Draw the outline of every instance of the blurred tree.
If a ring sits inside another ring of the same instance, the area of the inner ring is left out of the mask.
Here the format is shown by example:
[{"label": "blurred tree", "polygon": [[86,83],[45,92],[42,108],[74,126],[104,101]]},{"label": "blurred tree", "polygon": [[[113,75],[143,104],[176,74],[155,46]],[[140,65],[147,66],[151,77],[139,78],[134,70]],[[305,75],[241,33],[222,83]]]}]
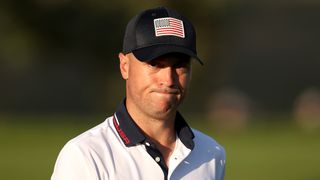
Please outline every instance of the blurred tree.
[{"label": "blurred tree", "polygon": [[134,15],[144,9],[157,6],[166,6],[176,9],[189,18],[195,25],[198,37],[198,53],[205,63],[203,67],[194,64],[194,70],[189,99],[182,109],[194,113],[203,113],[208,99],[215,91],[224,87],[232,87],[246,94],[263,108],[272,111],[288,111],[291,107],[294,99],[305,87],[320,87],[319,71],[320,65],[318,49],[320,40],[318,34],[320,26],[317,22],[320,16],[320,3],[308,1],[298,2],[276,1],[266,1],[258,2],[246,0],[241,2],[221,0],[180,1],[176,0],[169,1],[159,0],[152,1],[144,0],[138,2],[129,0],[119,1],[85,0],[81,1],[61,0],[23,0],[0,1],[0,100],[0,112],[19,112],[23,111],[44,112],[112,112],[124,95],[124,83],[121,79],[118,70],[117,54],[122,48],[122,39],[127,21]]}]

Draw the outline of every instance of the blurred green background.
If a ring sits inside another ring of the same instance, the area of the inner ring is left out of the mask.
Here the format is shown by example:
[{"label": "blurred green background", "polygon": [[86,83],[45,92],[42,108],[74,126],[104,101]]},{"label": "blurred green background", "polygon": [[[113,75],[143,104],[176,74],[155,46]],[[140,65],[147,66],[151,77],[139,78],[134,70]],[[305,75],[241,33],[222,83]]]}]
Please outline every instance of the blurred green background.
[{"label": "blurred green background", "polygon": [[192,126],[205,132],[212,136],[226,148],[227,154],[226,180],[251,180],[275,179],[284,180],[320,180],[320,157],[318,153],[320,149],[320,34],[320,2],[309,0],[292,1],[284,0],[274,1],[201,0],[197,1],[185,0],[141,0],[137,1],[127,0],[118,1],[86,0],[79,1],[65,0],[6,0],[0,2],[0,179],[49,179],[57,156],[61,148],[69,139],[98,124],[111,115],[124,96],[124,83],[119,73],[117,54],[122,50],[122,40],[126,24],[132,16],[144,9],[159,6],[167,6],[177,10],[189,18],[195,25],[198,37],[198,53],[206,65],[202,67],[195,63],[191,87],[189,96],[181,108],[181,112]]}]

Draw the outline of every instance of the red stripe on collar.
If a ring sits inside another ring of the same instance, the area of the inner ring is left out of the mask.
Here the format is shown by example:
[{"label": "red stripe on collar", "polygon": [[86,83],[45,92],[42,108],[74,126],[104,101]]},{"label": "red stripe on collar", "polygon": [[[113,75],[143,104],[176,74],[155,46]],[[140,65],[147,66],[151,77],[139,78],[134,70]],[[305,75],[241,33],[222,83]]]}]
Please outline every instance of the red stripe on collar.
[{"label": "red stripe on collar", "polygon": [[113,122],[116,129],[123,142],[127,145],[130,143],[130,140],[125,133],[120,127],[114,115],[113,118]]}]

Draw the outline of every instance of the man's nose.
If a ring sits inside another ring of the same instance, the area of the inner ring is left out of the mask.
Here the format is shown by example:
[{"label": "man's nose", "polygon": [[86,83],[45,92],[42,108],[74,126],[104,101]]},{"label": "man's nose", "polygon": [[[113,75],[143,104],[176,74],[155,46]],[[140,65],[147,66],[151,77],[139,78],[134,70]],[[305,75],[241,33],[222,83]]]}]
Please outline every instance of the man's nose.
[{"label": "man's nose", "polygon": [[164,85],[169,86],[167,87],[171,86],[175,86],[178,78],[177,75],[176,70],[175,68],[171,66],[168,66],[164,68],[163,67],[162,71],[160,79],[161,77],[161,83]]}]

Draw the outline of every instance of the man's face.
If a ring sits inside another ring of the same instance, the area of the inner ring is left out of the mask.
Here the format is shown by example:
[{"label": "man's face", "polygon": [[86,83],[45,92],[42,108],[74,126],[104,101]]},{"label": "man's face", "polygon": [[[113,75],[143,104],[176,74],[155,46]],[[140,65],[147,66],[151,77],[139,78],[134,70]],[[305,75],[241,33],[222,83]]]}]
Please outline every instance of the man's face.
[{"label": "man's face", "polygon": [[123,78],[126,79],[127,104],[135,106],[134,108],[144,114],[156,118],[164,118],[171,113],[175,113],[179,105],[183,100],[186,95],[187,89],[190,81],[191,73],[191,65],[189,56],[181,54],[175,53],[168,54],[147,62],[142,62],[136,59],[134,55],[131,53],[126,55],[120,54],[120,63],[120,67]]}]

